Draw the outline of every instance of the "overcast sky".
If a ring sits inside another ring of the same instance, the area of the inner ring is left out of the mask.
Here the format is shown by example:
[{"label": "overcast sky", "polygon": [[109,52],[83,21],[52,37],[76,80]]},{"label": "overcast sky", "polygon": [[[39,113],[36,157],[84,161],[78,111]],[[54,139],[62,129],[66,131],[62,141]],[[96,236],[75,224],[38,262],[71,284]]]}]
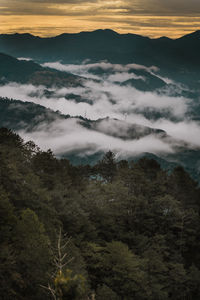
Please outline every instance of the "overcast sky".
[{"label": "overcast sky", "polygon": [[157,37],[165,35],[174,38],[188,33],[200,29],[200,0],[107,0],[16,0],[0,0],[0,16],[1,26],[0,33],[23,32],[28,32],[42,36],[51,36],[66,32],[78,32],[87,30],[89,31],[101,28],[109,28],[117,31],[121,33],[128,33],[126,32],[136,33],[153,37]]}]

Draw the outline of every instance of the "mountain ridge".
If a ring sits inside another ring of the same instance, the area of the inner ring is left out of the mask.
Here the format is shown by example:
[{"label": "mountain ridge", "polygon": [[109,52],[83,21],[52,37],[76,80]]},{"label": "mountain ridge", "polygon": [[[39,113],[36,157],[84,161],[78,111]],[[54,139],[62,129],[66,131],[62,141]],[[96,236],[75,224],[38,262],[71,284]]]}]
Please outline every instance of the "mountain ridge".
[{"label": "mountain ridge", "polygon": [[19,60],[13,56],[2,53],[0,53],[0,84],[5,84],[11,82],[15,82],[24,84],[43,85],[49,87],[53,85],[58,86],[67,86],[75,84],[80,85],[83,78],[72,74],[68,72],[62,72],[54,69],[48,68],[43,67],[33,61]]},{"label": "mountain ridge", "polygon": [[153,65],[162,70],[162,75],[166,77],[170,77],[176,81],[180,78],[183,84],[189,79],[192,85],[198,85],[195,82],[196,78],[200,77],[199,64],[200,66],[200,46],[199,31],[190,34],[178,39],[172,39],[164,37],[153,39],[143,36],[131,34],[120,34],[110,30],[98,30],[94,31],[71,34],[66,33],[53,37],[44,38],[27,34],[0,34],[0,51],[16,57],[32,58],[35,61],[40,63],[51,62],[61,62],[65,64],[79,64],[89,59],[91,63],[102,61],[107,61],[116,64],[128,64],[132,63],[141,64],[149,67]]},{"label": "mountain ridge", "polygon": [[[170,138],[165,131],[158,129],[145,126],[141,126],[137,124],[126,124],[125,122],[111,118],[107,118],[99,119],[95,121],[78,116],[73,117],[68,114],[64,115],[58,111],[54,111],[41,105],[29,102],[23,102],[19,100],[11,99],[0,97],[1,110],[0,111],[0,127],[6,127],[12,130],[19,132],[33,133],[38,131],[41,125],[46,124],[47,127],[51,126],[56,122],[68,120],[76,120],[81,127],[87,130],[95,131],[112,137],[121,139],[125,141],[130,140],[136,140],[139,138],[153,135],[166,142],[170,142]],[[170,154],[157,155],[144,151],[143,153],[132,155],[128,160],[136,160],[142,157],[146,157],[153,158],[161,164],[164,169],[172,170],[175,166],[180,165],[185,168],[194,179],[199,182],[199,169],[197,163],[200,157],[200,153],[199,149],[189,149],[186,144],[186,147],[181,148],[181,146],[177,148],[175,152]],[[97,151],[92,154],[87,154],[87,150],[83,156],[82,148],[69,151],[65,151],[56,156],[68,158],[72,164],[78,165],[79,164],[91,164],[95,163],[101,158],[104,153],[103,151],[99,152]],[[105,127],[101,127],[101,122],[117,122],[124,123],[127,128],[127,136],[120,133],[109,131],[109,124]]]},{"label": "mountain ridge", "polygon": [[151,40],[158,40],[164,38],[166,38],[170,40],[177,40],[188,37],[195,37],[198,35],[200,35],[200,29],[181,36],[177,38],[171,38],[167,36],[163,36],[152,38],[148,36],[132,33],[129,32],[125,33],[120,33],[114,30],[107,28],[105,29],[98,29],[90,31],[82,31],[75,33],[70,33],[66,32],[53,36],[44,37],[42,36],[32,34],[28,32],[22,33],[17,32],[13,33],[4,33],[0,34],[0,36],[15,36],[28,37],[32,37],[42,39],[49,39],[58,37],[63,36],[74,36],[82,34],[105,33],[114,34],[120,36],[127,36],[125,35],[131,36],[135,36],[147,38]]}]

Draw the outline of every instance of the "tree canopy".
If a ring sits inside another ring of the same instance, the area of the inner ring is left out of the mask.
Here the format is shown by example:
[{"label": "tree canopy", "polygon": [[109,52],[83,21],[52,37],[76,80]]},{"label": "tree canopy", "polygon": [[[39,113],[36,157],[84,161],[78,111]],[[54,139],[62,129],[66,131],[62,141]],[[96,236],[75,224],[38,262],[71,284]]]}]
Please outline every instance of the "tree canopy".
[{"label": "tree canopy", "polygon": [[[200,243],[199,239],[200,229],[200,190],[197,183],[180,167],[175,168],[172,172],[164,171],[155,160],[144,158],[136,162],[116,161],[114,153],[108,152],[102,160],[94,166],[74,166],[66,159],[58,160],[51,151],[42,151],[32,142],[25,143],[17,134],[5,128],[0,128],[0,279],[1,283],[0,292],[2,299],[31,300],[59,299],[136,300],[165,300],[200,299]],[[58,257],[59,230],[67,234],[67,243]],[[63,258],[62,268],[59,273],[55,262]],[[52,287],[54,294],[49,293],[48,286]]]}]

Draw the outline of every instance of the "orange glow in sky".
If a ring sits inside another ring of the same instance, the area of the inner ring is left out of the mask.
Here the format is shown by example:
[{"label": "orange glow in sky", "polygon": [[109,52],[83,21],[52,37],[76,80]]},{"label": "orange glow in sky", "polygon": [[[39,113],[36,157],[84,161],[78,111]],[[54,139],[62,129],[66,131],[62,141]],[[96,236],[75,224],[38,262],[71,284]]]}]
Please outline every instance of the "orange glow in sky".
[{"label": "orange glow in sky", "polygon": [[58,35],[65,32],[72,33],[83,31],[91,31],[97,29],[103,29],[107,28],[112,29],[120,33],[133,33],[153,37],[167,36],[173,38],[195,31],[200,29],[200,1],[198,0],[142,0],[92,0],[57,0],[0,0],[0,20],[1,22],[0,33],[12,33],[17,32],[22,33],[27,32],[44,37]]}]

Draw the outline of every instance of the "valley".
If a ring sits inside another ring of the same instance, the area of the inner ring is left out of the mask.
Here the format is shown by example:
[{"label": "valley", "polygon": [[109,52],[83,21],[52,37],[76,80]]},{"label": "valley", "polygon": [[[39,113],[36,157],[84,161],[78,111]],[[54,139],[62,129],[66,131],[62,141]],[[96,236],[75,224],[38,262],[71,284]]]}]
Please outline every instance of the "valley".
[{"label": "valley", "polygon": [[[102,30],[93,32],[85,32],[74,35],[62,35],[54,38],[44,39],[28,35],[0,35],[0,51],[5,52],[0,54],[0,126],[10,128],[21,134],[25,140],[32,140],[45,150],[51,148],[57,157],[67,157],[74,163],[94,164],[109,150],[113,151],[119,159],[137,160],[138,157],[153,155],[165,168],[170,170],[179,163],[191,174],[195,180],[199,181],[200,167],[200,114],[198,70],[194,62],[194,58],[185,64],[183,72],[181,60],[185,55],[176,56],[180,45],[186,44],[188,50],[193,43],[199,47],[199,32],[194,33],[177,40],[172,40],[165,38],[155,40],[135,35],[121,35],[109,30]],[[150,56],[137,49],[156,53],[157,45],[161,50],[163,44],[166,51],[160,53],[155,61],[155,55]],[[85,42],[81,52],[85,57],[81,56],[78,49],[83,38]],[[105,47],[101,48],[101,41],[105,41]],[[69,57],[69,53],[73,53],[74,57]],[[125,49],[131,52],[125,54]],[[166,66],[165,61],[170,62]],[[162,60],[164,54],[166,59]]]}]

